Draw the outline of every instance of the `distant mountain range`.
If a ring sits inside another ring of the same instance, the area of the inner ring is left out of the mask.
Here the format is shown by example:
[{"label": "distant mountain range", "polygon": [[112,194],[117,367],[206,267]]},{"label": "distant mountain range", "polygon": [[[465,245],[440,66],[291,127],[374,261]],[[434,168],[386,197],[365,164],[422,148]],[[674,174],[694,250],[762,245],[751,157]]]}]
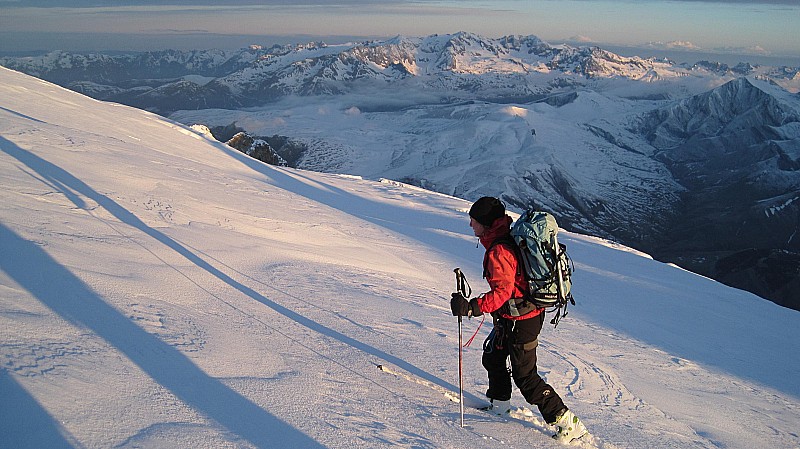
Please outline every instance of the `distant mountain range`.
[{"label": "distant mountain range", "polygon": [[705,61],[688,66],[651,58],[623,57],[596,47],[552,46],[533,36],[508,36],[498,39],[489,39],[469,33],[415,38],[399,37],[385,41],[335,45],[316,43],[263,47],[255,45],[236,51],[205,50],[187,51],[170,50],[129,54],[78,54],[58,51],[35,57],[0,58],[0,65],[33,75],[94,97],[136,106],[163,114],[179,110],[253,107],[289,95],[333,95],[351,93],[369,85],[380,88],[388,85],[429,90],[464,99],[509,102],[526,102],[544,99],[552,94],[584,86],[590,80],[619,78],[647,82],[684,77],[756,76],[786,87],[800,88],[799,68],[765,68],[742,63],[735,66]]},{"label": "distant mountain range", "polygon": [[337,45],[317,43],[266,48],[255,46],[237,51],[173,51],[111,55],[56,52],[36,57],[0,59],[0,64],[59,84],[99,99],[118,102],[166,115],[187,124],[203,123],[225,142],[242,130],[235,143],[243,151],[301,168],[392,178],[472,200],[485,194],[502,196],[510,206],[521,210],[535,204],[553,211],[563,227],[616,240],[800,311],[800,76],[797,68],[702,62],[685,66],[662,60],[620,56],[596,47],[552,46],[531,35],[491,39],[467,33]]}]

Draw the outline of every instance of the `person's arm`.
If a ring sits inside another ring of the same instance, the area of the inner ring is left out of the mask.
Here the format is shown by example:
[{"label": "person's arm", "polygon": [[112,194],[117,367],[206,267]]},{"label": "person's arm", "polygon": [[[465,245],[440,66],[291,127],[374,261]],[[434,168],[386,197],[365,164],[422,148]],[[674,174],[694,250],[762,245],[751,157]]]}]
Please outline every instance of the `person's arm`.
[{"label": "person's arm", "polygon": [[517,261],[512,251],[502,244],[497,244],[491,248],[487,255],[487,280],[491,290],[478,298],[478,303],[482,312],[487,313],[493,312],[501,307],[511,298],[514,291],[517,268]]}]

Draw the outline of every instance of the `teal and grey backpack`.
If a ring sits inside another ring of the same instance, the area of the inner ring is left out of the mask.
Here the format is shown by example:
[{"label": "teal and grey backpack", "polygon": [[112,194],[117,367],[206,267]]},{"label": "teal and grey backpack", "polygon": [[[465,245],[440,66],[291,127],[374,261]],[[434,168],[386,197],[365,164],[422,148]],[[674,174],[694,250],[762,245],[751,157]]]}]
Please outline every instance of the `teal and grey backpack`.
[{"label": "teal and grey backpack", "polygon": [[557,326],[561,318],[567,315],[567,304],[576,304],[571,293],[572,275],[574,267],[567,253],[565,245],[559,244],[557,238],[558,226],[554,217],[547,212],[528,210],[512,225],[510,238],[502,238],[492,244],[504,243],[513,249],[517,256],[518,268],[524,275],[527,285],[521,289],[526,292],[523,298],[514,298],[508,301],[505,312],[512,316],[522,316],[537,308],[545,308],[557,313],[550,323]]}]

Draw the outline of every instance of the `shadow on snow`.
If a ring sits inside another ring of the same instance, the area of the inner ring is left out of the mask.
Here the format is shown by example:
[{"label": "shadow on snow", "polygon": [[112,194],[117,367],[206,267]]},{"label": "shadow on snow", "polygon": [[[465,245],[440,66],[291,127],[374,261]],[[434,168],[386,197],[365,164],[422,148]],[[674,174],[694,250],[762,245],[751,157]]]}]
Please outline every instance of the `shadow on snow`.
[{"label": "shadow on snow", "polygon": [[[94,291],[37,245],[24,239],[4,225],[0,223],[0,268],[16,282],[61,317],[76,325],[87,328],[122,352],[153,379],[203,415],[213,420],[232,433],[260,448],[270,448],[283,441],[288,442],[297,447],[324,447],[308,436],[282,421],[218,380],[208,375],[178,350],[145,331],[108,304]],[[0,148],[36,172],[45,180],[63,192],[79,207],[85,206],[78,195],[83,195],[95,201],[121,221],[142,231],[228,283],[254,297],[259,297],[256,293],[230,279],[160,232],[147,226],[135,216],[110,199],[100,194],[66,171],[0,137]]]},{"label": "shadow on snow", "polygon": [[[271,447],[282,441],[309,448],[322,446],[308,436],[272,415],[235,391],[205,373],[179,351],[140,328],[108,304],[87,285],[35,244],[24,239],[0,223],[0,268],[49,308],[71,323],[87,327],[122,352],[154,379],[186,403],[240,437],[261,448]],[[232,278],[165,234],[148,226],[132,213],[104,195],[99,193],[65,170],[0,137],[0,149],[33,170],[46,182],[61,192],[79,208],[87,208],[80,195],[93,200],[121,222],[133,227],[169,248],[241,293],[315,332],[328,336],[367,354],[378,358],[451,391],[457,391],[457,387],[397,357],[329,328],[275,302]],[[476,403],[481,401],[476,397],[465,393],[466,399]],[[252,167],[263,173],[263,167]]]}]

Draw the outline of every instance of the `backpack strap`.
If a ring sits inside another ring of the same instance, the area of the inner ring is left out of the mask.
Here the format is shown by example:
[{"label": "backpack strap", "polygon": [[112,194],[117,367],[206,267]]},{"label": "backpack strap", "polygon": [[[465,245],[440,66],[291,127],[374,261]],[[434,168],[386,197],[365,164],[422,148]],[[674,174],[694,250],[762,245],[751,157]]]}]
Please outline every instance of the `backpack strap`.
[{"label": "backpack strap", "polygon": [[523,273],[521,269],[521,259],[518,246],[513,238],[510,234],[506,234],[497,238],[490,244],[485,253],[483,264],[483,277],[487,278],[489,274],[488,269],[488,256],[493,247],[499,244],[505,244],[513,253],[517,261],[517,270],[516,274],[519,275]]},{"label": "backpack strap", "polygon": [[488,267],[488,257],[489,253],[493,247],[499,244],[503,244],[510,249],[517,262],[514,284],[517,289],[524,294],[521,298],[511,298],[498,310],[502,313],[513,316],[522,316],[538,308],[531,302],[526,279],[523,284],[518,283],[517,279],[521,277],[525,278],[523,268],[524,259],[521,256],[520,249],[513,237],[509,233],[497,238],[490,244],[485,253],[483,265],[484,266],[483,277],[486,278],[489,276]]}]

